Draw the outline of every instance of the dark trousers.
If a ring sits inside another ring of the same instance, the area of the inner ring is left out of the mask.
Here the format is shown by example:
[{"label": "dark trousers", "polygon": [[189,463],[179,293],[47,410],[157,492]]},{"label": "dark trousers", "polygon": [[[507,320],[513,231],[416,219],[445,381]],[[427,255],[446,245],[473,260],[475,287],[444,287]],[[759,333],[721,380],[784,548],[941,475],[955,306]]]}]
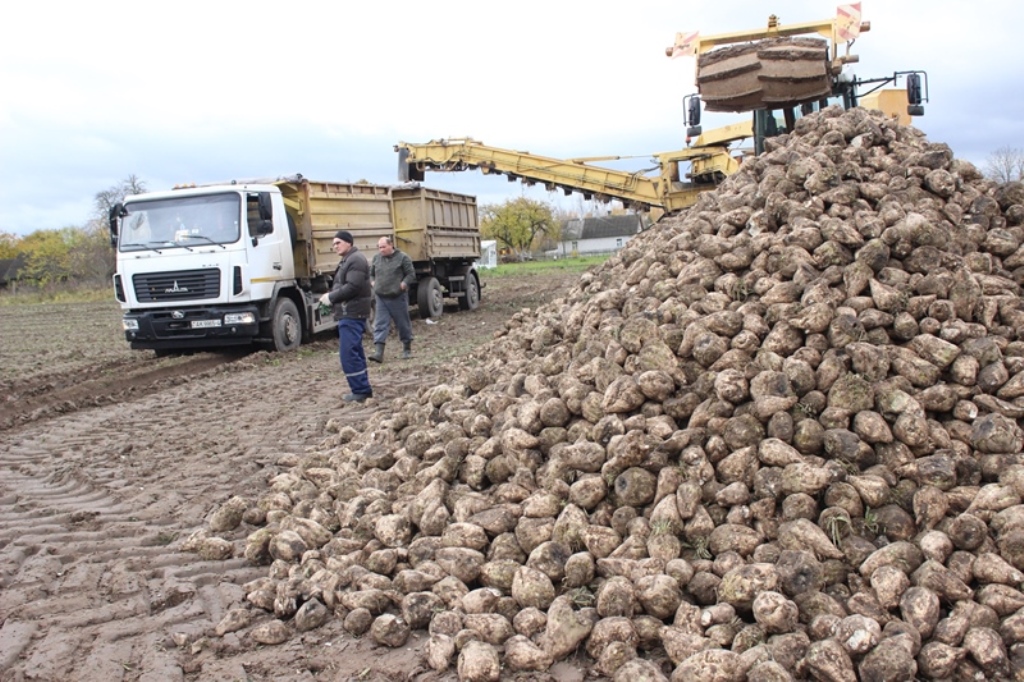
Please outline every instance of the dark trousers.
[{"label": "dark trousers", "polygon": [[366,321],[362,319],[354,319],[342,318],[338,323],[340,364],[353,394],[372,395],[372,390],[369,382],[366,358],[362,344],[362,338],[366,325]]},{"label": "dark trousers", "polygon": [[404,343],[413,341],[412,328],[409,313],[408,295],[404,292],[399,296],[392,298],[387,298],[377,295],[373,336],[375,344],[384,344],[390,331],[391,321],[394,320],[399,339]]}]

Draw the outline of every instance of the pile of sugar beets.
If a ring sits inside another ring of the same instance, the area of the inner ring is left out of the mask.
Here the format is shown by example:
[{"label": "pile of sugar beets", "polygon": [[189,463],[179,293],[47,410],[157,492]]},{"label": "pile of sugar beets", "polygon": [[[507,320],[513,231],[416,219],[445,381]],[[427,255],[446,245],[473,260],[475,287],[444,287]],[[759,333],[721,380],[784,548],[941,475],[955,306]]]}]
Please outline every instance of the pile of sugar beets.
[{"label": "pile of sugar beets", "polygon": [[247,604],[216,626],[219,633],[246,628],[255,642],[274,643],[338,617],[349,632],[400,647],[414,629],[427,629],[426,662],[438,672],[453,667],[461,680],[493,680],[543,672],[569,655],[614,681],[1022,679],[1024,644],[1024,184],[995,184],[916,129],[861,109],[831,108],[807,117],[680,217],[664,220],[583,277],[567,296],[537,310],[520,310],[486,347],[463,359],[448,382],[396,403],[361,429],[335,428],[317,451],[289,458],[258,498],[233,497],[187,544],[209,556],[241,552],[269,574],[246,585]]}]

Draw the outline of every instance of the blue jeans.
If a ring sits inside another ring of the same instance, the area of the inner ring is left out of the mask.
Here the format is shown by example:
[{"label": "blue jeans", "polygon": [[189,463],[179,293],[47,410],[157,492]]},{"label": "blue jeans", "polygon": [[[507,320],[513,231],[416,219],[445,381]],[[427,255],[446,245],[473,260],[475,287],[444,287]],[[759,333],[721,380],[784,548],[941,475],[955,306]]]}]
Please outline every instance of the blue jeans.
[{"label": "blue jeans", "polygon": [[399,338],[404,344],[413,341],[412,328],[409,313],[408,294],[404,292],[399,296],[392,298],[386,298],[376,295],[376,310],[374,324],[373,337],[375,344],[385,344],[393,319]]},{"label": "blue jeans", "polygon": [[362,344],[362,337],[366,327],[366,321],[362,319],[352,319],[344,318],[338,321],[339,347],[339,355],[342,368],[352,393],[363,395],[372,395],[372,391],[368,377],[366,358]]}]

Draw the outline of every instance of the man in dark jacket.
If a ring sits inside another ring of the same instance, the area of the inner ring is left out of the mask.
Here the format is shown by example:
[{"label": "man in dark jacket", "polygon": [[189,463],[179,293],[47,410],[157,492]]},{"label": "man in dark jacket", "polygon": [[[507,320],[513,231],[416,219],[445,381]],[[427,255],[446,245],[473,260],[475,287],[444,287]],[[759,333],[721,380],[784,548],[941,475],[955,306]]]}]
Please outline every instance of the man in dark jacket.
[{"label": "man in dark jacket", "polygon": [[320,304],[331,306],[333,315],[338,322],[340,362],[351,390],[343,399],[350,402],[362,402],[373,395],[368,376],[366,357],[362,345],[362,339],[371,308],[371,291],[368,260],[354,244],[353,236],[349,231],[341,230],[334,235],[332,246],[341,258],[333,279],[332,290],[320,297]]},{"label": "man in dark jacket", "polygon": [[385,346],[393,318],[400,339],[403,344],[402,358],[411,358],[412,329],[409,313],[408,290],[416,281],[416,275],[412,261],[408,255],[396,249],[391,238],[386,236],[378,240],[378,252],[372,260],[370,271],[371,284],[374,290],[376,307],[373,334],[376,352],[369,359],[378,363],[383,362]]}]

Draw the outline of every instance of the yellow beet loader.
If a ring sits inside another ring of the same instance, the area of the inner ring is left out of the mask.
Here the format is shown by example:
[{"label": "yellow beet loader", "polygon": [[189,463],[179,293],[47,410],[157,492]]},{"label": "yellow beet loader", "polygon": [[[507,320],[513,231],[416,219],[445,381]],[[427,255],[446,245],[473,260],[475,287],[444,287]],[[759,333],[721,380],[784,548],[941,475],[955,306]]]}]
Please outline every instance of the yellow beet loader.
[{"label": "yellow beet loader", "polygon": [[[844,71],[844,67],[859,60],[849,49],[859,34],[870,30],[870,23],[860,21],[860,4],[840,6],[835,19],[783,26],[773,14],[766,28],[711,36],[681,32],[666,52],[670,57],[695,56],[698,94],[685,97],[686,148],[648,155],[654,163],[648,170],[632,172],[605,168],[596,163],[630,157],[612,156],[562,159],[486,145],[471,138],[438,139],[425,143],[399,143],[394,147],[399,156],[399,178],[404,181],[422,181],[426,171],[476,171],[545,186],[549,191],[581,192],[587,200],[619,200],[629,209],[650,211],[655,218],[691,207],[701,192],[711,189],[737,170],[744,154],[763,152],[765,139],[791,130],[798,117],[836,102],[849,109],[858,105],[878,109],[909,124],[910,116],[923,114],[922,102],[927,101],[927,78],[923,71],[896,72],[884,78],[860,79]],[[753,112],[750,119],[703,132],[700,126],[701,105],[709,112]],[[730,146],[744,139],[753,139],[753,150],[739,150]],[[905,76],[906,90],[880,88]]]}]

